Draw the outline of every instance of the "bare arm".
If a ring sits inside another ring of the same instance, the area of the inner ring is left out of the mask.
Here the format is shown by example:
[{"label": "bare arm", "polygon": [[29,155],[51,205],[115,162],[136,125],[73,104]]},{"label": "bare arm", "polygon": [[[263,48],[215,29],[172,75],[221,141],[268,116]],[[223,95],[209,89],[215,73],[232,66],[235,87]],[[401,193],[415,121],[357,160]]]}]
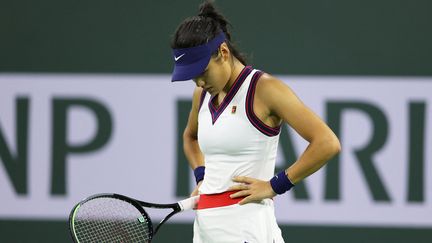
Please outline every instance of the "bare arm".
[{"label": "bare arm", "polygon": [[[331,129],[314,113],[307,107],[303,104],[290,88],[281,81],[266,74],[265,80],[260,85],[260,98],[263,102],[268,105],[270,112],[275,114],[281,119],[288,124],[302,137],[309,142],[308,146],[295,163],[286,170],[286,174],[294,184],[315,172],[325,164],[330,159],[340,151],[340,144],[338,139]],[[263,83],[268,81],[268,84]]]},{"label": "bare arm", "polygon": [[[197,138],[198,128],[198,114],[200,102],[200,98],[202,93],[202,88],[197,87],[194,92],[193,96],[191,112],[190,112],[187,124],[183,134],[183,147],[185,155],[188,161],[190,166],[193,170],[200,166],[204,166],[204,157],[199,147]],[[190,196],[198,195],[198,188],[201,183],[201,181]]]},{"label": "bare arm", "polygon": [[[281,81],[269,75],[265,74],[260,79],[257,84],[255,101],[254,104],[255,111],[259,117],[269,125],[274,126],[283,122],[287,123],[301,136],[310,143],[300,156],[285,172],[291,182],[295,184],[316,171],[320,168],[330,159],[340,151],[340,144],[338,139],[329,127],[315,114],[307,107],[303,104],[290,88]],[[269,182],[260,181],[252,178],[242,177],[238,177],[233,181],[244,183],[237,186],[232,187],[231,190],[243,190],[232,195],[234,197],[247,196],[240,204],[272,197],[276,195]]]}]

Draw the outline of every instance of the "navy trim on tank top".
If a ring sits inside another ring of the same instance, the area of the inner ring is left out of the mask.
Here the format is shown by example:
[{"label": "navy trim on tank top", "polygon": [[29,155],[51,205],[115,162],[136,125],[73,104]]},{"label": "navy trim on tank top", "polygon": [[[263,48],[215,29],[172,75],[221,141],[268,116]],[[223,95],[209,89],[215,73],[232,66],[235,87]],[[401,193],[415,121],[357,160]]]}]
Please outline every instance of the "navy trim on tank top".
[{"label": "navy trim on tank top", "polygon": [[248,90],[246,98],[246,113],[248,118],[252,125],[265,135],[270,136],[270,137],[278,135],[280,131],[281,126],[280,125],[276,127],[271,127],[267,125],[258,118],[254,112],[253,107],[254,96],[257,82],[263,73],[264,72],[258,71],[256,72],[255,72],[251,80]]},{"label": "navy trim on tank top", "polygon": [[252,71],[252,70],[251,66],[245,66],[237,78],[229,91],[217,109],[213,103],[216,98],[217,100],[217,96],[211,97],[208,104],[209,108],[212,118],[212,124],[216,124],[215,123],[218,118],[223,112],[228,105],[232,100],[237,92],[240,88],[246,78]]}]

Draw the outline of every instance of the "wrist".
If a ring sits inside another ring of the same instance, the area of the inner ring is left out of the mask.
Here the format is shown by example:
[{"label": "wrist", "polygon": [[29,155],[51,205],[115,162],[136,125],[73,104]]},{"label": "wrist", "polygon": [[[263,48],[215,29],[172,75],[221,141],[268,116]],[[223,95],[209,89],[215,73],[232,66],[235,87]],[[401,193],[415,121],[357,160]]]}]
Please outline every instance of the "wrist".
[{"label": "wrist", "polygon": [[290,180],[287,175],[286,175],[284,170],[274,176],[270,181],[271,186],[273,190],[276,194],[282,194],[291,189],[294,185]]},{"label": "wrist", "polygon": [[194,169],[194,171],[195,179],[197,184],[204,179],[205,171],[205,166],[199,166]]}]

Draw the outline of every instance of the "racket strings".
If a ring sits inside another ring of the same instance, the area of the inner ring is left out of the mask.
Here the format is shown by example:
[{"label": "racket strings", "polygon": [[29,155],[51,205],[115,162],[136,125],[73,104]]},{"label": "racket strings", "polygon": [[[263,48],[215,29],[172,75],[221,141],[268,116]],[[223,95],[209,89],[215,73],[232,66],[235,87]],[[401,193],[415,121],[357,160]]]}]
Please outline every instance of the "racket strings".
[{"label": "racket strings", "polygon": [[93,199],[81,205],[76,214],[74,220],[74,231],[79,242],[150,242],[151,236],[149,226],[151,223],[149,219],[141,214],[139,210],[129,203],[115,198],[102,197]]}]

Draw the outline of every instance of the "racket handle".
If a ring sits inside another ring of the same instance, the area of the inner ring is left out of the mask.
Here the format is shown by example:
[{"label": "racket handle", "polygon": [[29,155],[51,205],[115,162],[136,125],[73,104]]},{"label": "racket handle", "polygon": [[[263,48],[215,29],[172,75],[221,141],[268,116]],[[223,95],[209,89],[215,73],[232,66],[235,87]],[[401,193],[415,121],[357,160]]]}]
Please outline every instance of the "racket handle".
[{"label": "racket handle", "polygon": [[179,201],[178,203],[181,209],[181,211],[189,210],[191,209],[195,209],[197,205],[199,198],[199,196],[195,196]]}]

